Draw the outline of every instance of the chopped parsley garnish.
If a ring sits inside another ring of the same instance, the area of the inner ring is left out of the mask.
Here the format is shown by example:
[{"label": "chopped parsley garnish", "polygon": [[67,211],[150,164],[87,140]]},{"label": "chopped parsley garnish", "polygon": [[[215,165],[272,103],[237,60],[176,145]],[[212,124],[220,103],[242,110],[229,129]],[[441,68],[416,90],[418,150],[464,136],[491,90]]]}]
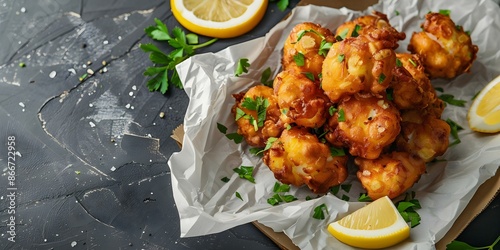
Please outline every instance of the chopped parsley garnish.
[{"label": "chopped parsley garnish", "polygon": [[266,86],[271,87],[273,87],[273,79],[271,79],[272,72],[270,66],[263,71],[261,78],[261,83]]},{"label": "chopped parsley garnish", "polygon": [[309,80],[314,81],[315,81],[315,79],[314,74],[313,74],[310,72],[302,72],[302,74],[304,74]]},{"label": "chopped parsley garnish", "polygon": [[393,93],[393,89],[391,88],[387,88],[386,91],[387,98],[389,101],[393,101],[394,100]]},{"label": "chopped parsley garnish", "polygon": [[465,107],[465,103],[468,101],[456,99],[455,98],[453,95],[449,94],[441,94],[439,97],[438,95],[439,99],[440,99],[447,103],[451,105],[462,107]]},{"label": "chopped parsley garnish", "polygon": [[402,67],[403,65],[399,58],[396,58],[396,66],[398,67]]},{"label": "chopped parsley garnish", "polygon": [[378,83],[383,83],[384,82],[386,78],[385,74],[381,73],[379,76],[378,81]]},{"label": "chopped parsley garnish", "polygon": [[325,203],[322,204],[314,208],[313,218],[322,220],[325,219],[325,216],[324,212],[325,210],[328,215],[328,210]]},{"label": "chopped parsley garnish", "polygon": [[349,201],[350,199],[350,197],[346,195],[342,195],[341,199],[345,201]]},{"label": "chopped parsley garnish", "polygon": [[274,137],[269,137],[266,142],[266,146],[262,149],[258,148],[261,150],[257,151],[256,149],[251,151],[254,155],[262,155],[263,152],[270,149],[273,143],[277,140],[279,139]]},{"label": "chopped parsley garnish", "polygon": [[434,89],[439,92],[444,92],[444,89],[440,87],[435,87]]},{"label": "chopped parsley garnish", "polygon": [[248,69],[250,66],[249,60],[246,58],[240,58],[238,61],[237,68],[235,70],[235,76],[240,76],[244,73],[248,73]]},{"label": "chopped parsley garnish", "polygon": [[301,53],[300,52],[298,53],[297,54],[293,56],[295,62],[297,66],[301,67],[305,65],[305,56]]},{"label": "chopped parsley garnish", "polygon": [[285,11],[289,4],[289,0],[269,0],[272,2],[276,2],[277,6],[280,11]]},{"label": "chopped parsley garnish", "polygon": [[345,113],[343,109],[339,109],[341,110],[338,110],[338,122],[345,122]]},{"label": "chopped parsley garnish", "polygon": [[226,183],[229,182],[230,179],[228,177],[225,177],[221,178],[221,182],[222,181]]},{"label": "chopped parsley garnish", "polygon": [[338,54],[337,61],[339,62],[343,62],[345,57],[345,55],[344,54],[340,54],[339,56]]},{"label": "chopped parsley garnish", "polygon": [[337,37],[336,35],[336,40],[339,41],[341,41],[346,38],[347,35],[349,30],[350,29],[346,28],[345,29],[341,31],[341,32]]},{"label": "chopped parsley garnish", "polygon": [[235,168],[232,170],[238,174],[240,178],[245,179],[253,183],[255,183],[255,179],[253,177],[253,173],[254,167],[250,166],[240,166],[239,168]]},{"label": "chopped parsley garnish", "polygon": [[373,200],[365,193],[361,193],[358,199],[359,202],[369,202]]},{"label": "chopped parsley garnish", "polygon": [[284,193],[288,192],[290,190],[290,186],[287,184],[282,184],[278,182],[275,182],[275,184],[273,188],[274,195],[272,197],[267,199],[268,204],[272,205],[273,206],[277,205],[282,202],[287,202],[285,203],[291,202],[297,200],[296,196],[283,194]]},{"label": "chopped parsley garnish", "polygon": [[240,194],[239,192],[235,192],[235,196],[241,200],[243,201],[243,199]]},{"label": "chopped parsley garnish", "polygon": [[405,198],[405,199],[400,201],[395,204],[399,212],[406,222],[410,222],[410,224],[411,228],[412,228],[420,224],[421,216],[414,210],[422,208],[421,207],[420,202],[416,199],[415,198],[415,192],[410,192],[412,193],[406,193]]},{"label": "chopped parsley garnish", "polygon": [[463,130],[463,126],[462,128],[459,124],[452,120],[448,118],[446,121],[450,126],[451,131],[450,133],[454,140],[454,141],[449,144],[449,147],[453,146],[460,143],[461,141],[458,134],[458,131]]},{"label": "chopped parsley garnish", "polygon": [[329,53],[328,52],[331,48],[333,44],[334,43],[327,42],[326,40],[322,40],[320,46],[318,53],[320,55],[325,56]]},{"label": "chopped parsley garnish", "polygon": [[345,152],[343,148],[331,147],[330,148],[330,152],[331,156],[345,156]]},{"label": "chopped parsley garnish", "polygon": [[236,120],[240,120],[238,119],[243,118],[249,119],[249,120],[254,126],[255,131],[256,131],[265,124],[264,123],[264,122],[266,118],[266,113],[267,109],[269,106],[269,100],[265,98],[259,96],[254,99],[247,97],[244,98],[242,104],[241,102],[241,106],[249,110],[256,111],[257,113],[257,120],[255,120],[253,116],[248,115],[242,110],[238,108],[236,108]]},{"label": "chopped parsley garnish", "polygon": [[237,144],[241,143],[243,140],[243,136],[237,133],[233,133],[227,134],[227,127],[219,123],[217,123],[217,127],[220,132],[226,136],[226,138],[227,138],[234,141]]},{"label": "chopped parsley garnish", "polygon": [[357,33],[361,30],[361,26],[360,26],[357,24],[356,24],[351,34],[351,37],[358,37],[359,35],[359,33]]},{"label": "chopped parsley garnish", "polygon": [[481,91],[479,91],[475,93],[471,98],[472,101],[476,99],[476,98],[479,94]]},{"label": "chopped parsley garnish", "polygon": [[19,65],[19,67],[23,68],[27,66],[26,65],[24,62],[20,62]]},{"label": "chopped parsley garnish", "polygon": [[399,16],[400,14],[400,12],[396,10],[394,11],[396,16]]},{"label": "chopped parsley garnish", "polygon": [[[145,29],[145,33],[154,40],[159,41],[166,41],[174,49],[169,54],[165,54],[156,46],[151,43],[145,44],[141,44],[140,47],[144,52],[149,53],[149,58],[154,64],[154,66],[146,68],[143,75],[153,77],[147,82],[147,86],[150,91],[159,91],[163,94],[165,94],[169,87],[170,83],[180,89],[184,88],[175,68],[176,65],[193,55],[195,50],[212,44],[218,40],[216,37],[202,44],[198,44],[198,36],[195,34],[190,34],[186,35],[182,28],[176,27],[170,32],[165,24],[157,18],[154,19],[156,26],[150,26]],[[85,76],[80,79],[85,79]]]},{"label": "chopped parsley garnish", "polygon": [[451,11],[446,9],[440,9],[439,12],[439,14],[441,14],[446,16],[450,16]]},{"label": "chopped parsley garnish", "polygon": [[414,67],[417,67],[418,66],[417,63],[410,58],[409,61]]},{"label": "chopped parsley garnish", "polygon": [[333,106],[332,105],[329,109],[329,113],[331,117],[332,116],[336,113],[334,112],[337,112],[337,108],[336,108]]}]

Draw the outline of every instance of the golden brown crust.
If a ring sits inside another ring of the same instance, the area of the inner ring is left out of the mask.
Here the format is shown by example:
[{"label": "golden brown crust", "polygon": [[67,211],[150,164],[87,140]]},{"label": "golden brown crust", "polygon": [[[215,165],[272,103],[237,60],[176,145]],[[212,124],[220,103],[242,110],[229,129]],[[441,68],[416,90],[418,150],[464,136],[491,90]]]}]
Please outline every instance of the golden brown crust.
[{"label": "golden brown crust", "polygon": [[423,31],[413,33],[408,46],[408,50],[421,56],[426,70],[430,78],[446,78],[451,79],[465,72],[469,72],[473,62],[476,58],[478,47],[472,44],[471,36],[465,32],[462,27],[455,24],[449,16],[438,13],[428,13],[422,26]]},{"label": "golden brown crust", "polygon": [[347,156],[332,156],[327,145],[320,142],[316,136],[308,132],[306,128],[294,127],[290,129],[283,131],[279,139],[274,142],[271,148],[264,153],[263,161],[270,169],[273,172],[276,179],[283,183],[298,186],[306,185],[315,193],[325,193],[333,186],[341,184],[347,177]]}]

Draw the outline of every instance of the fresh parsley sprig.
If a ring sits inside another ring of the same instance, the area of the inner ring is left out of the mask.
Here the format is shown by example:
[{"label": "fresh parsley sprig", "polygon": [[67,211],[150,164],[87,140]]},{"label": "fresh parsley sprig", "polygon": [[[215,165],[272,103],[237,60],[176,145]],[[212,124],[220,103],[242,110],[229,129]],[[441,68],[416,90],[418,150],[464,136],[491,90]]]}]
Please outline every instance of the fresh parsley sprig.
[{"label": "fresh parsley sprig", "polygon": [[278,2],[276,3],[277,5],[279,10],[281,11],[285,11],[289,4],[289,0],[269,0],[272,2]]},{"label": "fresh parsley sprig", "polygon": [[452,105],[461,107],[465,107],[465,104],[468,102],[465,100],[455,99],[454,95],[448,94],[441,94],[441,95],[437,97],[440,97],[438,98],[444,101],[444,102],[449,104]]},{"label": "fresh parsley sprig", "polygon": [[148,67],[143,74],[152,78],[147,81],[147,86],[150,91],[159,91],[164,95],[167,91],[171,83],[176,87],[182,89],[183,85],[175,68],[176,65],[195,54],[195,50],[209,45],[217,41],[218,39],[214,38],[202,44],[198,44],[198,36],[195,34],[186,34],[181,28],[177,27],[173,28],[170,33],[165,24],[157,18],[154,19],[156,25],[145,28],[145,32],[148,36],[157,41],[166,41],[174,50],[167,54],[162,51],[155,45],[151,43],[141,44],[140,47],[144,52],[149,53],[149,57],[155,66]]},{"label": "fresh parsley sprig", "polygon": [[412,228],[420,224],[421,217],[420,216],[416,211],[416,209],[420,209],[421,207],[420,202],[416,199],[415,198],[415,192],[411,191],[413,192],[407,193],[406,194],[404,200],[399,201],[395,204],[398,210],[398,211],[405,220],[406,222],[410,222],[410,224],[411,228]]},{"label": "fresh parsley sprig", "polygon": [[275,182],[275,184],[273,188],[274,195],[270,198],[268,198],[267,203],[273,206],[279,205],[279,203],[284,202],[288,203],[297,200],[296,196],[284,194],[290,190],[290,186],[287,184],[282,184],[278,182]]},{"label": "fresh parsley sprig", "polygon": [[237,144],[241,143],[243,140],[244,139],[243,136],[237,133],[227,133],[227,126],[226,128],[223,124],[217,123],[217,127],[220,132],[226,136],[226,138],[227,138],[233,141]]},{"label": "fresh parsley sprig", "polygon": [[461,141],[458,134],[458,131],[463,130],[463,127],[461,126],[456,122],[448,118],[447,118],[446,122],[449,124],[451,131],[450,133],[454,140],[454,141],[449,144],[449,147],[460,143]]},{"label": "fresh parsley sprig", "polygon": [[314,208],[314,212],[312,217],[315,219],[322,220],[326,219],[325,218],[325,216],[324,212],[326,211],[327,214],[329,214],[328,209],[325,203],[322,204]]},{"label": "fresh parsley sprig", "polygon": [[237,173],[240,178],[245,179],[253,183],[255,183],[255,180],[253,176],[254,167],[250,166],[241,166],[238,168],[234,168],[233,171]]},{"label": "fresh parsley sprig", "polygon": [[450,243],[447,245],[446,246],[446,250],[477,250],[481,249],[494,250],[497,243],[500,242],[500,236],[498,236],[496,240],[489,246],[479,247],[474,247],[464,242],[459,241],[455,240]]}]

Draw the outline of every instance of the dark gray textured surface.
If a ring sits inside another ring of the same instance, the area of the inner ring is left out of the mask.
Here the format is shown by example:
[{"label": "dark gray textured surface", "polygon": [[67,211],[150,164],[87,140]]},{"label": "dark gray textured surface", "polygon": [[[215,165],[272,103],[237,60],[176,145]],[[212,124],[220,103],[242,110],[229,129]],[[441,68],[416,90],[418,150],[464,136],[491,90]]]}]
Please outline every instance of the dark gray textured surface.
[{"label": "dark gray textured surface", "polygon": [[[169,169],[166,162],[172,153],[180,149],[170,137],[171,131],[181,124],[188,102],[183,90],[172,89],[164,96],[147,90],[142,72],[150,63],[147,55],[138,48],[138,43],[150,42],[142,30],[153,23],[153,18],[158,17],[170,27],[179,26],[170,13],[169,1],[145,1],[123,0],[119,1],[85,0],[78,1],[64,0],[16,1],[0,0],[0,117],[0,164],[2,171],[0,178],[0,246],[4,249],[221,249],[277,249],[276,245],[252,225],[245,225],[217,234],[201,237],[179,239],[179,221],[171,190]],[[9,204],[8,199],[7,144],[9,136],[15,136],[16,164],[16,244],[8,241]],[[198,52],[217,51],[230,45],[262,36],[289,11],[280,12],[272,2],[264,19],[250,34],[233,39],[222,40]],[[78,78],[86,73],[88,67],[96,74],[81,83]],[[478,239],[471,233],[465,232],[464,239]],[[107,62],[105,73],[100,73],[103,59]],[[476,244],[491,243],[491,239],[483,239]],[[158,113],[164,111],[166,119],[160,119]],[[495,210],[498,216],[498,202],[494,202]],[[26,68],[19,67],[20,62],[26,63]],[[158,45],[167,51],[167,45]],[[292,7],[298,3],[290,0]],[[52,79],[51,72],[56,72]]]}]

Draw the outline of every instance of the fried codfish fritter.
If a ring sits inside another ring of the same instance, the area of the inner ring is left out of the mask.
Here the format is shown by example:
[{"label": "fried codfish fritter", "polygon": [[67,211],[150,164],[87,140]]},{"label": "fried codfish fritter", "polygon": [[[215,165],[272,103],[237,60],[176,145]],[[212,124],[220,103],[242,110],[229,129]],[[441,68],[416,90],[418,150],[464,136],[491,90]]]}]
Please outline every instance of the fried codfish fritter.
[{"label": "fried codfish fritter", "polygon": [[401,126],[401,132],[395,142],[398,150],[408,152],[417,155],[426,162],[432,161],[435,157],[443,155],[449,147],[449,138],[451,130],[449,124],[441,119],[437,118],[432,114],[423,114],[417,110],[411,110],[413,111],[406,112],[402,115],[403,119]]},{"label": "fried codfish fritter", "polygon": [[[307,72],[312,74],[317,79],[319,79],[318,75],[321,73],[323,62],[325,55],[321,54],[320,51],[322,41],[329,43],[333,43],[335,39],[332,32],[328,29],[324,28],[317,24],[308,22],[304,22],[297,25],[293,28],[284,44],[282,63],[283,69],[299,73],[303,73]],[[303,61],[303,64],[296,62],[300,62]]]},{"label": "fried codfish fritter", "polygon": [[344,99],[338,104],[337,111],[328,122],[327,129],[332,132],[326,133],[325,139],[336,146],[340,145],[349,148],[350,155],[357,156],[369,159],[374,159],[378,158],[384,148],[390,145],[396,138],[400,131],[400,114],[393,104],[385,99],[369,96],[356,95]]},{"label": "fried codfish fritter", "polygon": [[277,97],[278,104],[281,111],[281,120],[286,124],[290,124],[294,123],[298,125],[313,128],[321,127],[326,121],[328,113],[328,107],[331,105],[328,98],[320,88],[319,85],[307,78],[304,74],[287,71],[281,71],[276,77],[273,84],[274,88],[274,92]]},{"label": "fried codfish fritter", "polygon": [[472,44],[471,36],[464,31],[463,27],[456,25],[448,15],[437,13],[428,13],[425,17],[425,21],[421,26],[423,31],[413,33],[408,46],[408,50],[421,56],[426,71],[430,78],[446,78],[451,79],[465,72],[469,72],[478,51],[478,47]]},{"label": "fried codfish fritter", "polygon": [[375,41],[379,41],[385,43],[383,47],[395,49],[399,46],[398,43],[399,40],[404,40],[406,37],[405,33],[399,32],[394,28],[390,24],[388,19],[386,15],[380,12],[373,11],[372,15],[365,15],[357,18],[351,21],[346,22],[339,26],[336,31],[335,36],[337,40],[341,40],[350,37],[367,36],[369,40]]},{"label": "fried codfish fritter", "polygon": [[393,69],[393,79],[391,83],[391,86],[393,90],[393,101],[398,109],[423,109],[427,107],[437,98],[436,93],[430,81],[425,72],[419,56],[415,54],[403,53],[396,53],[397,58],[401,64]]},{"label": "fried codfish fritter", "polygon": [[293,127],[288,130],[284,130],[280,137],[273,143],[270,149],[264,152],[263,160],[273,173],[276,179],[283,183],[298,186],[306,185],[315,193],[325,193],[333,186],[341,184],[347,177],[347,170],[346,165],[348,160],[347,156],[332,156],[329,147],[325,144],[320,142],[316,136],[308,132],[307,128]]},{"label": "fried codfish fritter", "polygon": [[361,92],[372,93],[375,95],[380,95],[384,94],[392,79],[392,71],[395,66],[396,56],[394,51],[390,48],[385,46],[383,42],[371,41],[362,36],[354,38],[347,38],[340,42],[334,43],[328,53],[323,63],[322,76],[322,88],[325,92],[332,102],[338,102],[341,98]]},{"label": "fried codfish fritter", "polygon": [[[275,137],[279,136],[284,128],[283,123],[279,120],[280,112],[277,100],[273,93],[273,89],[263,85],[259,85],[251,88],[245,93],[234,94],[233,96],[236,100],[236,103],[232,110],[233,114],[235,115],[238,128],[237,133],[242,135],[250,146],[257,147],[265,147],[268,137]],[[259,120],[258,109],[259,106],[261,110],[265,110],[265,119],[261,121]]]},{"label": "fried codfish fritter", "polygon": [[418,157],[405,152],[400,152],[394,151],[389,154],[382,154],[379,158],[371,160],[359,157],[355,158],[355,164],[359,166],[357,176],[368,195],[373,201],[386,195],[392,199],[402,194],[415,184],[415,182],[419,180],[420,176],[425,172],[426,166],[424,161]]}]

